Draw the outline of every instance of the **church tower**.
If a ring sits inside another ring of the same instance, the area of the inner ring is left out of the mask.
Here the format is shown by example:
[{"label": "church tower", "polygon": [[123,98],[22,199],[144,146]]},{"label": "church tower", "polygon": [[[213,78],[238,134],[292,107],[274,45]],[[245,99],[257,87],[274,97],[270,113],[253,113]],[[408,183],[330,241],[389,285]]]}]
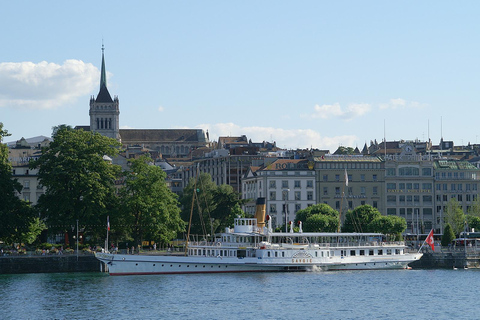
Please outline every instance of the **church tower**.
[{"label": "church tower", "polygon": [[104,47],[102,43],[102,60],[100,84],[100,90],[95,100],[93,95],[90,100],[90,109],[89,113],[90,117],[90,131],[97,132],[103,135],[120,141],[119,126],[119,101],[116,95],[113,100],[107,88],[104,52]]}]

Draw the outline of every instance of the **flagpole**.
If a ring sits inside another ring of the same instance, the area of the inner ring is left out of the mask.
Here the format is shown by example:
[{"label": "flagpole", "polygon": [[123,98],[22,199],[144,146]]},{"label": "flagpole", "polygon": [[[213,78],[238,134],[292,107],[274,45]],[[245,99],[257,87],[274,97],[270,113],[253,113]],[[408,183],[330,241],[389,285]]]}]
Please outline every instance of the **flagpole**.
[{"label": "flagpole", "polygon": [[109,222],[109,216],[107,216],[107,229],[106,244],[106,248],[105,248],[106,250],[104,251],[109,252],[108,247],[108,245],[109,241],[108,243],[109,231],[110,227]]},{"label": "flagpole", "polygon": [[427,240],[430,236],[431,233],[432,235],[432,240],[433,238],[433,229],[432,229],[427,236],[422,244],[422,245],[419,249],[417,253],[419,253],[423,247],[424,245],[427,241]]}]

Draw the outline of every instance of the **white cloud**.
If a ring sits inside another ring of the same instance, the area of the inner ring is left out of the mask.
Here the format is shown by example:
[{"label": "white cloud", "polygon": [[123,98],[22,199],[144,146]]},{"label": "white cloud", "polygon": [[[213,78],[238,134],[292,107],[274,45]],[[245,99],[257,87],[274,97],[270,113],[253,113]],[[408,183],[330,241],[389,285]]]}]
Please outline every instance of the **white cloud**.
[{"label": "white cloud", "polygon": [[346,108],[342,108],[339,103],[337,103],[330,105],[315,105],[313,114],[308,115],[308,117],[325,119],[329,119],[334,117],[339,118],[346,120],[351,120],[357,117],[363,116],[365,114],[371,111],[371,105],[364,103],[357,103],[349,104]]},{"label": "white cloud", "polygon": [[331,137],[323,136],[318,132],[310,129],[285,129],[270,127],[244,127],[231,123],[219,123],[215,124],[201,124],[196,127],[201,128],[209,131],[210,140],[215,141],[221,136],[236,136],[245,135],[254,142],[268,141],[270,142],[277,141],[277,147],[291,149],[305,149],[309,148],[328,149],[333,153],[337,149],[339,145],[353,145],[358,138],[352,135],[334,136]]},{"label": "white cloud", "polygon": [[0,107],[22,107],[38,109],[51,109],[62,105],[69,104],[76,98],[90,93],[99,82],[100,74],[99,70],[93,65],[79,60],[66,60],[63,65],[43,61],[36,64],[32,62],[21,62],[17,63],[9,62],[0,63]]},{"label": "white cloud", "polygon": [[390,109],[409,108],[416,108],[414,109],[424,108],[428,106],[428,104],[416,102],[414,101],[409,101],[399,98],[395,98],[397,99],[390,99],[389,103],[384,103],[379,105],[379,108],[383,110],[386,109]]},{"label": "white cloud", "polygon": [[159,105],[158,110],[159,112],[163,112],[165,110],[164,107],[160,106]]}]

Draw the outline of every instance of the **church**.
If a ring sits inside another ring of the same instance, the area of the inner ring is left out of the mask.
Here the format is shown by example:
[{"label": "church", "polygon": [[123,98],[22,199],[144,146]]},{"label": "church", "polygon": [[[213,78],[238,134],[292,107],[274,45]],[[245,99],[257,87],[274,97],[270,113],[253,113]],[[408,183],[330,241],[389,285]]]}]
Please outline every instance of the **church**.
[{"label": "church", "polygon": [[139,147],[149,150],[163,158],[188,158],[195,149],[209,147],[210,143],[208,133],[201,129],[120,129],[119,122],[120,113],[118,96],[114,96],[113,100],[108,90],[107,85],[104,50],[102,45],[102,58],[100,84],[100,89],[96,99],[93,95],[90,100],[90,107],[89,111],[90,121],[90,126],[77,126],[76,129],[81,129],[96,132],[108,137],[113,138],[121,142],[124,148],[135,147]]}]

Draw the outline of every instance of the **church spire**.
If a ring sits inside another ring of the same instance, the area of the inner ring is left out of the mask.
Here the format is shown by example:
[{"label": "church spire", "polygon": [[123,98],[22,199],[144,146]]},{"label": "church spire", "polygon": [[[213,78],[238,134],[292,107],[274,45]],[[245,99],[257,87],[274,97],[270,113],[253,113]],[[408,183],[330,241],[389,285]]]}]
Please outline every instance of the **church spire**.
[{"label": "church spire", "polygon": [[107,88],[106,73],[105,63],[104,54],[104,46],[102,42],[102,60],[101,73],[100,86],[100,90],[97,96],[96,101],[97,102],[105,102],[109,103],[113,102],[113,101],[109,92]]},{"label": "church spire", "polygon": [[102,60],[101,71],[100,88],[101,89],[103,85],[106,89],[107,86],[106,75],[105,67],[104,52],[104,46],[102,42]]}]

